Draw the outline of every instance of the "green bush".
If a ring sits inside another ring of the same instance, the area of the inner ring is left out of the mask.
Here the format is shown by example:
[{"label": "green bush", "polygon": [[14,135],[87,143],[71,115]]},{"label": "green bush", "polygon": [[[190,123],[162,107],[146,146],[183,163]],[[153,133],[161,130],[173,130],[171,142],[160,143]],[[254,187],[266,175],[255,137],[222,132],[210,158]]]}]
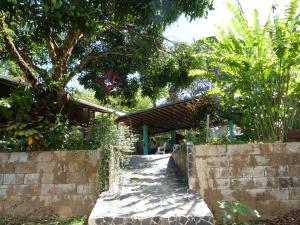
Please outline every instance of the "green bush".
[{"label": "green bush", "polygon": [[[64,117],[58,116],[54,124],[43,128],[43,135],[40,140],[34,140],[31,144],[29,141],[29,135],[16,135],[15,132],[0,130],[0,151],[18,151],[51,150],[73,150],[106,149],[110,149],[110,146],[114,146],[124,153],[127,152],[131,152],[134,147],[135,137],[131,132],[128,127],[120,125],[115,125],[112,118],[109,116],[101,116],[91,120],[88,126],[84,127],[70,124]],[[22,131],[18,128],[18,134]],[[27,134],[23,130],[22,133]],[[25,125],[22,127],[26,127],[26,123]]]},{"label": "green bush", "polygon": [[255,222],[245,222],[248,221],[254,221],[260,218],[260,215],[257,210],[253,209],[246,205],[239,202],[232,202],[224,200],[220,202],[219,203],[219,207],[221,210],[221,216],[223,220],[221,224],[226,225],[243,225],[252,224]]}]

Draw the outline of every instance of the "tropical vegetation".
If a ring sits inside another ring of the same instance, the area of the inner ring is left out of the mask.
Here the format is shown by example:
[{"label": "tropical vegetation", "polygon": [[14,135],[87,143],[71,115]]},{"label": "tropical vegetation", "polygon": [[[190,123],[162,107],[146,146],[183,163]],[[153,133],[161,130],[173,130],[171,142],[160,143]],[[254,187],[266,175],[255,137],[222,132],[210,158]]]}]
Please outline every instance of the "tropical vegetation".
[{"label": "tropical vegetation", "polygon": [[[270,14],[265,24],[260,24],[257,10],[253,11],[253,21],[248,21],[239,7],[227,3],[228,8],[233,14],[231,25],[226,28],[219,26],[219,32],[217,38],[209,39],[205,40],[209,48],[208,51],[198,53],[197,58],[207,58],[206,70],[203,74],[203,67],[199,67],[199,74],[211,80],[214,84],[215,88],[209,92],[220,94],[222,109],[234,115],[238,115],[234,119],[242,128],[245,133],[252,133],[254,140],[270,142],[285,141],[287,137],[287,132],[299,125],[300,74],[300,25],[299,0],[291,0],[286,9],[283,17]],[[194,75],[198,73],[194,71]]]}]

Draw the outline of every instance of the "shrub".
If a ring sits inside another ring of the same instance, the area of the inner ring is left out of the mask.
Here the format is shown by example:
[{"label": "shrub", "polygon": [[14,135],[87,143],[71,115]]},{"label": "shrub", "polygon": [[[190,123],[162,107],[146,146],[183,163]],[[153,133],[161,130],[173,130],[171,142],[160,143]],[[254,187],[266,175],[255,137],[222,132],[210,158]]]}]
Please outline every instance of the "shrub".
[{"label": "shrub", "polygon": [[223,220],[222,223],[224,225],[242,225],[251,224],[251,222],[245,222],[246,220],[248,221],[252,221],[257,219],[261,217],[257,210],[253,209],[246,205],[239,202],[232,202],[224,200],[220,202],[219,203],[219,207],[221,210],[221,216]]}]

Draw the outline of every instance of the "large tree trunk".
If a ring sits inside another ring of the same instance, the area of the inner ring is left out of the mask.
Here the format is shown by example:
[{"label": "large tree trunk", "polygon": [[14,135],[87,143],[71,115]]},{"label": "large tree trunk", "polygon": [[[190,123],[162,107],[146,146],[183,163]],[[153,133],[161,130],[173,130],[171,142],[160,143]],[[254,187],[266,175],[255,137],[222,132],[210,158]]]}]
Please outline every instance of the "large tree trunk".
[{"label": "large tree trunk", "polygon": [[169,96],[168,101],[169,103],[173,103],[176,102],[180,100],[179,93],[180,92],[179,88],[176,87],[172,85],[171,87],[170,85],[169,92]]}]

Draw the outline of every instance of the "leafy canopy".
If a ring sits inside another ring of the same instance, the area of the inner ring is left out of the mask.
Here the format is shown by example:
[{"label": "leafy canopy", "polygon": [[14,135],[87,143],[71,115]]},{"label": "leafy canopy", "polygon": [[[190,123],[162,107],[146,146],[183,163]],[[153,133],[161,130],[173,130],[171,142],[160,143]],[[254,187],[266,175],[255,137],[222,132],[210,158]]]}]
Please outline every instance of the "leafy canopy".
[{"label": "leafy canopy", "polygon": [[[212,0],[197,0],[193,1],[183,0],[154,0],[150,1],[142,0],[120,1],[116,0],[108,1],[92,0],[88,1],[82,0],[46,0],[36,1],[4,0],[0,2],[0,50],[1,54],[0,59],[5,62],[10,60],[19,66],[25,79],[33,86],[43,86],[43,90],[54,92],[54,96],[60,98],[63,94],[67,83],[74,77],[78,77],[81,83],[87,88],[95,89],[97,98],[103,99],[108,95],[125,99],[132,99],[138,88],[138,80],[131,79],[129,75],[141,70],[152,55],[162,46],[163,40],[162,33],[166,26],[175,21],[182,13],[192,19],[206,15],[207,10],[212,9]],[[112,70],[118,81],[108,88],[105,78],[109,70]]]}]

